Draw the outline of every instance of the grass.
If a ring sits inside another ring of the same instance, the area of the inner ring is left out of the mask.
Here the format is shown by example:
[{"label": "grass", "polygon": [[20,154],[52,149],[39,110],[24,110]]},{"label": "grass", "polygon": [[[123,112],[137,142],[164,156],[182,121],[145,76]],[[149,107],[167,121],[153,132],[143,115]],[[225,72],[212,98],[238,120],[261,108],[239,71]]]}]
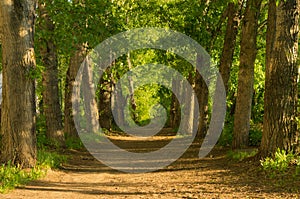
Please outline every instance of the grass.
[{"label": "grass", "polygon": [[227,152],[227,157],[236,161],[242,161],[247,158],[253,157],[257,154],[258,150],[256,148],[255,150],[247,151],[233,151],[231,150]]},{"label": "grass", "polygon": [[11,165],[10,161],[5,165],[0,166],[0,193],[6,193],[14,188],[23,184],[25,184],[30,181],[40,178],[46,175],[48,169],[53,168],[58,168],[60,164],[66,161],[66,156],[63,156],[55,152],[50,152],[43,150],[39,150],[37,156],[37,163],[35,167],[28,170],[29,169],[21,169],[17,166]]}]

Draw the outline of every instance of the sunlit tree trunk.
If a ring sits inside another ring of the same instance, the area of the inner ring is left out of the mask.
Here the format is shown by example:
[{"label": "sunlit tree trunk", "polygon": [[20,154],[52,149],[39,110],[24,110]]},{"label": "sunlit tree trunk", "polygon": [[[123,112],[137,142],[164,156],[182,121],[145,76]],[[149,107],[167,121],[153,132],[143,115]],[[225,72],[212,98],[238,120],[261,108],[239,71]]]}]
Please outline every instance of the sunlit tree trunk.
[{"label": "sunlit tree trunk", "polygon": [[40,54],[41,52],[42,61],[45,68],[42,74],[42,79],[43,89],[42,93],[43,99],[43,114],[45,115],[46,125],[46,135],[48,139],[56,145],[57,144],[60,146],[64,146],[64,135],[62,129],[62,114],[59,100],[58,75],[58,67],[57,52],[54,38],[51,34],[55,30],[55,26],[50,18],[47,11],[47,6],[45,2],[41,1],[39,3],[39,14],[41,18],[40,27],[41,30],[44,31],[50,35],[45,39],[42,40],[41,49]]},{"label": "sunlit tree trunk", "polygon": [[276,1],[272,0],[269,4],[269,13],[267,39],[267,62],[265,90],[263,134],[261,146],[261,156],[263,157],[271,155],[279,148],[293,152],[300,153],[299,131],[297,128],[297,89],[298,65],[297,61],[298,57],[299,8],[299,0],[280,1],[276,8]]},{"label": "sunlit tree trunk", "polygon": [[86,126],[85,128],[87,132],[93,133],[97,132],[99,128],[97,103],[96,102],[96,97],[95,95],[96,93],[93,81],[93,71],[89,56],[88,58],[87,56],[83,62],[82,68],[83,66],[82,81],[82,92],[84,99],[84,112],[86,121]]},{"label": "sunlit tree trunk", "polygon": [[[129,73],[128,76],[128,80],[129,84],[128,86],[130,94],[130,102],[132,119],[136,122],[137,122],[137,117],[135,112],[137,107],[137,106],[134,96],[134,82],[131,75]],[[128,53],[127,58],[128,69],[130,70],[134,68],[133,67],[131,61],[130,53]]]},{"label": "sunlit tree trunk", "polygon": [[254,76],[254,66],[257,52],[256,43],[259,13],[261,4],[261,0],[248,0],[246,4],[246,8],[244,18],[242,22],[242,36],[241,41],[240,64],[238,78],[238,86],[234,120],[233,141],[232,146],[234,149],[241,148],[248,146],[249,132],[250,128],[251,110],[253,92]]},{"label": "sunlit tree trunk", "polygon": [[[205,137],[207,131],[208,119],[208,88],[204,80],[201,75],[197,72],[195,75],[195,93],[197,97],[199,106],[199,116],[198,120],[199,120],[197,132],[196,136],[196,140],[198,140],[199,142],[200,139]],[[200,54],[197,57],[197,65],[201,64],[200,65],[202,66],[197,66],[201,68],[205,67],[205,64],[203,59]]]},{"label": "sunlit tree trunk", "polygon": [[[195,93],[191,93],[186,90],[183,90],[183,99],[184,97],[183,111],[184,116],[186,119],[182,121],[183,129],[185,134],[190,135],[193,133],[193,129],[195,128],[194,123],[194,116],[195,98]],[[188,79],[190,85],[194,85],[194,79],[192,74],[190,72]]]},{"label": "sunlit tree trunk", "polygon": [[[82,46],[77,47],[77,49],[71,57],[70,60],[69,66],[66,77],[66,81],[65,94],[64,103],[65,107],[64,112],[64,131],[66,135],[66,136],[75,138],[78,137],[77,131],[75,125],[73,118],[73,114],[79,114],[75,112],[73,112],[72,103],[72,92],[74,87],[75,81],[76,76],[80,66],[83,61],[86,54],[86,49],[84,45],[80,45]],[[78,99],[74,99],[74,104],[79,103]]]},{"label": "sunlit tree trunk", "polygon": [[2,16],[1,21],[3,34],[2,47],[3,71],[3,96],[1,122],[1,161],[6,163],[10,162],[14,165],[18,165],[24,168],[35,166],[36,160],[36,133],[35,124],[36,120],[35,87],[35,83],[33,74],[36,65],[35,61],[34,46],[34,24],[36,4],[35,0],[12,1],[10,0],[0,0],[0,11]]}]

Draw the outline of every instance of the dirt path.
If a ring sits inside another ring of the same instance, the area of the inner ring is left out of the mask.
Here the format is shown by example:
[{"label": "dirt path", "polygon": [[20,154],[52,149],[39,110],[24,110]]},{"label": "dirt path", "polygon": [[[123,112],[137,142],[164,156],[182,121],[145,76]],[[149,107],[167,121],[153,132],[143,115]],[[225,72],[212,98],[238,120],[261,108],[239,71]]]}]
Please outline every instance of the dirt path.
[{"label": "dirt path", "polygon": [[[208,157],[201,160],[193,156],[192,148],[184,156],[163,170],[149,173],[142,173],[134,174],[118,172],[102,164],[96,160],[86,152],[74,151],[69,152],[70,158],[60,171],[49,171],[45,178],[30,183],[24,187],[20,187],[8,194],[0,195],[0,198],[7,199],[19,199],[27,198],[38,199],[43,198],[47,199],[66,198],[70,199],[103,198],[188,198],[296,198],[300,198],[300,181],[294,181],[292,180],[288,183],[282,184],[276,181],[271,181],[263,176],[261,172],[257,170],[257,164],[250,161],[241,163],[231,161],[226,158],[226,149],[219,148],[215,148]],[[134,146],[145,146],[144,142],[139,143],[132,140],[121,140],[114,140],[128,150]],[[161,146],[164,141],[155,140],[146,146],[151,147]]]}]

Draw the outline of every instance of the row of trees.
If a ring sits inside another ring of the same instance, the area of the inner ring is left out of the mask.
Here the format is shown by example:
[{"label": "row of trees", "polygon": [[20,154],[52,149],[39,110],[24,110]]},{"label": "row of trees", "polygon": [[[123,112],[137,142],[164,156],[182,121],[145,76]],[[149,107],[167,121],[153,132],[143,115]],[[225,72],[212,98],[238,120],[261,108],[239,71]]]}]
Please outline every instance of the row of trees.
[{"label": "row of trees", "polygon": [[[58,146],[63,147],[66,139],[77,136],[72,110],[72,91],[78,70],[89,50],[108,37],[125,30],[140,27],[157,27],[170,28],[190,36],[204,47],[218,65],[227,91],[227,113],[225,129],[230,129],[233,136],[232,148],[241,148],[249,146],[249,133],[253,125],[263,126],[260,154],[264,157],[272,154],[279,148],[300,154],[299,126],[298,93],[298,61],[299,1],[253,0],[223,2],[218,0],[214,1],[153,1],[144,2],[133,0],[108,1],[80,0],[67,1],[63,0],[32,0],[18,1],[2,0],[0,4],[0,15],[3,85],[3,97],[1,117],[1,161],[28,167],[34,166],[36,158],[36,134],[42,134],[41,128],[45,128],[45,137]],[[127,71],[135,66],[151,62],[170,65],[182,73],[195,88],[200,110],[200,118],[190,118],[190,124],[199,119],[197,138],[203,137],[206,133],[211,107],[207,88],[202,78],[181,57],[158,50],[147,49],[133,52],[116,60],[100,81],[98,97],[99,118],[101,126],[111,130],[115,127],[109,106],[118,106],[125,94],[119,93],[118,99],[112,99],[111,94],[118,79]],[[137,123],[144,124],[149,118],[148,113],[152,103],[161,102],[169,111],[169,126],[176,128],[179,121],[178,101],[170,91],[160,86],[151,85],[139,90],[130,98],[132,116]],[[35,125],[44,117],[43,127]],[[186,129],[194,125],[186,124]],[[192,103],[192,96],[183,96],[189,98]]]}]

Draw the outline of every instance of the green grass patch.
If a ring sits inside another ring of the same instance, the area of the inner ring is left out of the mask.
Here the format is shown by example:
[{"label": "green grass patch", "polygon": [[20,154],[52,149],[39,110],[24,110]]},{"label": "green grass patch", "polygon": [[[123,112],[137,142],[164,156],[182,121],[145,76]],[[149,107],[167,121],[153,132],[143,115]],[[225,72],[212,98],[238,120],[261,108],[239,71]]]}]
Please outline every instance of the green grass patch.
[{"label": "green grass patch", "polygon": [[55,152],[50,152],[43,150],[39,150],[37,156],[37,163],[35,167],[30,169],[22,169],[18,166],[11,165],[10,161],[5,165],[1,165],[0,168],[0,193],[6,193],[14,188],[23,184],[25,184],[30,181],[37,179],[46,175],[48,169],[52,168],[56,168],[64,162],[66,161],[66,156],[61,155]]},{"label": "green grass patch", "polygon": [[252,157],[256,155],[258,151],[257,149],[253,149],[255,150],[245,151],[242,150],[238,151],[233,151],[231,150],[227,152],[227,157],[236,161],[241,161],[247,158],[248,158]]},{"label": "green grass patch", "polygon": [[81,140],[78,138],[67,137],[65,141],[65,142],[67,149],[72,149],[76,150],[83,149],[84,147],[84,146]]}]

